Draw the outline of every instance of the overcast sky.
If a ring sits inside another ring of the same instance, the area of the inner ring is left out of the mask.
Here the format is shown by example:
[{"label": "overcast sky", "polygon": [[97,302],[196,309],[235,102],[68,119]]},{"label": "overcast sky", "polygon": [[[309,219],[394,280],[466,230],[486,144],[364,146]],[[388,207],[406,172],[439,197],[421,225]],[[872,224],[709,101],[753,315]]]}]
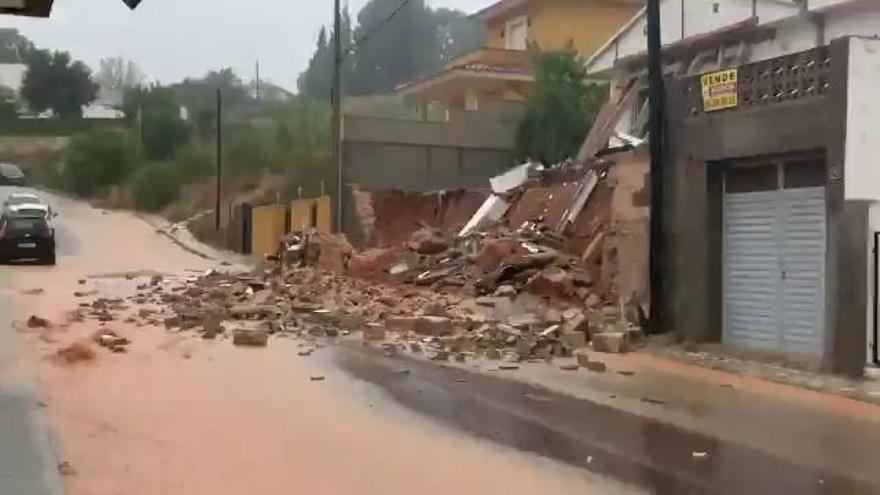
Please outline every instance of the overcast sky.
[{"label": "overcast sky", "polygon": [[[332,22],[332,0],[146,0],[133,13],[119,0],[56,0],[51,19],[19,19],[12,16],[1,16],[0,25],[18,28],[39,47],[66,50],[95,68],[102,57],[121,56],[135,61],[151,80],[159,80],[164,83],[175,82],[187,76],[199,76],[214,68],[231,66],[245,80],[253,79],[255,60],[260,59],[262,76],[290,89],[295,89],[296,77],[308,63],[321,25]],[[453,7],[471,13],[490,4],[495,0],[427,0],[432,7]],[[368,0],[348,0],[353,16]]]}]

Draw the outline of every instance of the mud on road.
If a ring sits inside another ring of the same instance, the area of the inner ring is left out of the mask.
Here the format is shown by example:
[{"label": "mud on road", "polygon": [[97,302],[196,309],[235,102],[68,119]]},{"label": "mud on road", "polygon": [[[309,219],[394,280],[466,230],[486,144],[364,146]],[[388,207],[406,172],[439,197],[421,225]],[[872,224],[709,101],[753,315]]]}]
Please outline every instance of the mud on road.
[{"label": "mud on road", "polygon": [[[401,407],[379,388],[355,378],[334,364],[327,348],[318,349],[309,357],[299,356],[296,342],[279,339],[266,349],[235,349],[229,340],[205,341],[194,335],[120,321],[71,320],[71,310],[100,298],[127,298],[156,273],[178,281],[219,265],[186,252],[140,220],[124,213],[105,212],[62,198],[48,198],[60,214],[58,221],[59,266],[0,266],[0,275],[5,281],[0,297],[10,305],[10,318],[19,322],[20,359],[28,363],[42,392],[43,410],[58,439],[58,461],[64,463],[63,482],[68,494],[233,494],[306,492],[326,494],[371,493],[639,493],[636,488],[530,453],[525,453],[473,437]],[[118,354],[94,345],[91,337],[102,328],[131,340],[126,352]],[[58,359],[58,350],[79,343],[93,347],[94,356],[71,360]],[[24,322],[33,314],[50,320],[48,328],[29,328]],[[319,374],[325,381],[310,380]]]}]

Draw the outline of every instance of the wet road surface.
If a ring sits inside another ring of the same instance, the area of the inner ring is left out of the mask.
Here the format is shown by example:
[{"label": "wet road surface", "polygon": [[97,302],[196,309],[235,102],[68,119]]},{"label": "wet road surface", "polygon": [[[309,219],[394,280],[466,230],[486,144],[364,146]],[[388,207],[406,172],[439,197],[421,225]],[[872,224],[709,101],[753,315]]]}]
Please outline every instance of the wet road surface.
[{"label": "wet road surface", "polygon": [[794,463],[736,443],[688,431],[654,419],[506,379],[484,375],[404,357],[387,358],[378,351],[356,346],[349,346],[339,353],[339,362],[354,375],[381,387],[402,404],[465,431],[521,450],[533,452],[642,487],[653,493],[794,494],[859,494],[880,493],[880,485]]},{"label": "wet road surface", "polygon": [[[111,329],[133,340],[128,353],[120,355],[99,350],[94,360],[76,364],[61,363],[53,354],[71,343],[87,341],[98,328],[97,322],[71,323],[66,320],[67,312],[94,297],[129,296],[152,272],[183,278],[219,265],[184,251],[140,220],[123,213],[106,213],[60,197],[49,199],[60,214],[57,223],[59,266],[2,266],[0,272],[5,281],[0,296],[10,307],[4,319],[24,320],[32,313],[51,319],[56,325],[45,331],[18,331],[21,351],[16,359],[26,361],[34,370],[50,425],[58,437],[57,458],[70,464],[73,474],[62,478],[70,495],[164,495],[413,493],[428,494],[470,493],[516,495],[537,494],[642,493],[635,487],[529,452],[523,452],[471,435],[407,409],[377,387],[352,376],[334,363],[330,346],[307,358],[298,356],[297,341],[274,339],[266,349],[235,349],[228,340],[204,341],[190,334],[112,322]],[[75,291],[98,292],[90,297],[75,297]],[[23,290],[42,288],[40,295],[24,295]],[[312,382],[314,375],[324,376],[326,381]]]}]

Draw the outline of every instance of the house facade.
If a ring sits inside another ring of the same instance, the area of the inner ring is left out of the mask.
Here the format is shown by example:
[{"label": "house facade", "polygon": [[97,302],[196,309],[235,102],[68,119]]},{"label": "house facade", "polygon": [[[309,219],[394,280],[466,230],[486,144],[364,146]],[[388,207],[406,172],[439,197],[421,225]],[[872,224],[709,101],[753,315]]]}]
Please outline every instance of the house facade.
[{"label": "house facade", "polygon": [[644,4],[644,0],[500,0],[472,16],[485,22],[488,32],[487,46],[454,59],[439,73],[402,86],[397,93],[411,100],[424,103],[439,102],[451,108],[461,108],[472,111],[480,110],[481,102],[494,101],[519,102],[526,97],[534,81],[528,48],[533,44],[544,50],[564,49],[570,42],[582,56],[587,57],[600,47],[605,40],[618,29]]},{"label": "house facade", "polygon": [[[861,375],[879,364],[877,343],[877,242],[880,238],[880,167],[875,163],[880,151],[880,104],[875,92],[880,80],[880,3],[868,0],[752,1],[664,0],[661,5],[667,120],[664,203],[665,324],[687,341],[714,342],[780,356],[826,371]],[[613,100],[621,105],[615,136],[644,136],[645,113],[646,19],[643,11],[607,42],[587,63],[589,73],[612,80]],[[613,136],[606,145],[617,145]]]}]

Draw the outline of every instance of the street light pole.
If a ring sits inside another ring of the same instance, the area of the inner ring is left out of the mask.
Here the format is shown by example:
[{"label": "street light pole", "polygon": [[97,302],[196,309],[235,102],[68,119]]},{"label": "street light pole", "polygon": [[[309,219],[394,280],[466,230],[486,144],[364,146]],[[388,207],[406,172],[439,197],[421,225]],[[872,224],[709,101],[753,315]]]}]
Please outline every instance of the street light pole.
[{"label": "street light pole", "polygon": [[337,174],[336,195],[336,231],[341,233],[343,225],[343,183],[341,133],[341,76],[342,54],[341,11],[340,0],[334,0],[334,64],[331,101],[332,105],[331,158]]},{"label": "street light pole", "polygon": [[652,333],[660,333],[664,330],[663,326],[664,284],[663,263],[664,243],[663,203],[665,123],[665,100],[663,78],[660,9],[660,0],[648,0],[647,8],[648,42],[648,61],[650,120],[650,167],[651,189],[650,242],[650,324]]}]

